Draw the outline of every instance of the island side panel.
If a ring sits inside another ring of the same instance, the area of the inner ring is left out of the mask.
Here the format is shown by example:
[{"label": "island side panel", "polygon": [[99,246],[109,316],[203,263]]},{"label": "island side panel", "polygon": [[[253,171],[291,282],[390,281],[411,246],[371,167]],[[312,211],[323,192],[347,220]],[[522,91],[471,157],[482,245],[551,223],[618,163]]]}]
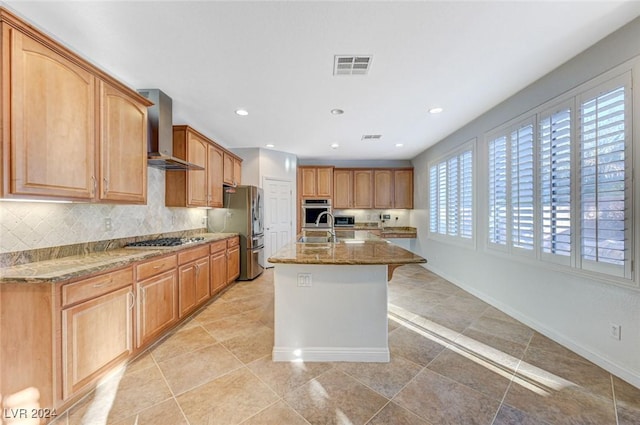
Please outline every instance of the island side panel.
[{"label": "island side panel", "polygon": [[[274,273],[275,299],[275,331],[273,355],[273,361],[330,361],[389,362],[387,307],[387,265],[327,265],[275,264]],[[312,280],[299,282],[299,274],[309,274]]]}]

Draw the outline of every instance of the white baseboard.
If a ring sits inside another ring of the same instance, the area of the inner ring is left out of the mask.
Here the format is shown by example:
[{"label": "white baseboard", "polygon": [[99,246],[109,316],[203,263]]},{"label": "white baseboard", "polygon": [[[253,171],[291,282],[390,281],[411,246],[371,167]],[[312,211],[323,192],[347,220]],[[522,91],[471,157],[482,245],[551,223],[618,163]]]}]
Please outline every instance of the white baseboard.
[{"label": "white baseboard", "polygon": [[272,353],[272,359],[276,362],[294,361],[313,362],[378,362],[385,363],[390,361],[390,356],[388,348],[373,348],[361,347],[357,348],[339,347],[333,347],[329,348],[321,347],[308,347],[304,348],[292,347],[274,347]]}]

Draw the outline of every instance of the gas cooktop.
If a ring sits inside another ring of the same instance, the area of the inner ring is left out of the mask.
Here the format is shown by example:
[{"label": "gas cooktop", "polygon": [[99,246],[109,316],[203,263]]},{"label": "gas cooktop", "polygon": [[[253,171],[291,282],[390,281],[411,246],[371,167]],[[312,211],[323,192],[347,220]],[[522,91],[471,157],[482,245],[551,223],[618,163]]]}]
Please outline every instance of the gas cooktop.
[{"label": "gas cooktop", "polygon": [[140,241],[131,243],[124,246],[127,248],[171,248],[180,246],[204,240],[204,237],[179,238],[180,237],[170,237],[164,238]]}]

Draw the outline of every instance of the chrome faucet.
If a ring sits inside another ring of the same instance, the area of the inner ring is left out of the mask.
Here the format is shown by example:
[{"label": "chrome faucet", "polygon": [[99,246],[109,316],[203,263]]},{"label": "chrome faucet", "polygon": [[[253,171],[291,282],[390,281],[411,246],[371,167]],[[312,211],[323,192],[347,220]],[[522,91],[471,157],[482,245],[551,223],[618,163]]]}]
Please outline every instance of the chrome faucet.
[{"label": "chrome faucet", "polygon": [[318,216],[315,222],[316,227],[318,227],[320,222],[320,219],[325,215],[327,215],[327,219],[329,222],[329,216],[330,218],[330,229],[329,231],[330,235],[330,239],[331,243],[336,241],[336,237],[334,223],[335,220],[333,214],[327,211],[322,211]]}]

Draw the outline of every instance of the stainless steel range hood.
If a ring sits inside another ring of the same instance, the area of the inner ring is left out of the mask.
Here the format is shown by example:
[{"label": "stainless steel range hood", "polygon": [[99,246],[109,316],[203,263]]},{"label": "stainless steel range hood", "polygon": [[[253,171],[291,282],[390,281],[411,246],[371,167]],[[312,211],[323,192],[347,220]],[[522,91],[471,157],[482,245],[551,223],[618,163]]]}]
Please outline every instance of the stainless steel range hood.
[{"label": "stainless steel range hood", "polygon": [[148,165],[154,167],[169,170],[203,170],[204,168],[198,165],[190,163],[183,159],[179,158],[173,156],[173,133],[172,110],[172,99],[159,89],[139,89],[139,93],[154,103],[154,105],[148,108],[149,131],[148,136]]}]

